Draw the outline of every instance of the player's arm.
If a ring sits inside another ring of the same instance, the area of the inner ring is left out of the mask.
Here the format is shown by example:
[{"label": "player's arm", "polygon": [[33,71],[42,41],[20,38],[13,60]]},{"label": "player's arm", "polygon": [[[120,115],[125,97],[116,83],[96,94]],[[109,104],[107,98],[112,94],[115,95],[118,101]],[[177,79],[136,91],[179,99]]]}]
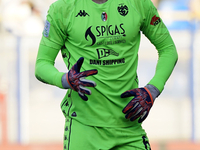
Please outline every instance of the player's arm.
[{"label": "player's arm", "polygon": [[149,0],[141,0],[142,3],[140,4],[141,8],[141,16],[143,17],[143,21],[141,26],[141,30],[156,48],[158,52],[158,60],[156,68],[155,74],[148,84],[144,87],[130,90],[124,92],[121,96],[123,98],[129,97],[133,97],[133,99],[127,104],[123,110],[123,113],[127,115],[124,116],[132,121],[138,119],[139,124],[140,123],[145,120],[153,104],[156,97],[163,91],[164,87],[165,84],[172,72],[174,68],[178,58],[176,48],[168,30],[162,21],[158,14],[157,10],[154,6],[152,2]]},{"label": "player's arm", "polygon": [[143,1],[144,9],[144,14],[142,26],[141,25],[141,30],[146,37],[147,37],[156,48],[158,53],[158,59],[156,67],[155,74],[148,84],[154,85],[161,93],[164,88],[164,86],[166,82],[170,76],[175,66],[178,59],[178,56],[175,45],[169,32],[167,28],[160,17],[157,11],[157,10],[151,1],[152,0],[148,0],[144,2]]},{"label": "player's arm", "polygon": [[36,78],[40,81],[48,84],[57,86],[58,87],[63,88],[61,81],[61,79],[64,73],[58,71],[54,66],[54,62],[57,55],[59,51],[60,50],[56,49],[42,45],[40,45],[39,48],[36,61],[35,68],[35,74]]},{"label": "player's arm", "polygon": [[57,86],[58,87],[63,88],[61,81],[61,78],[64,73],[59,72],[54,66],[54,62],[57,56],[57,55],[61,48],[64,44],[65,39],[67,38],[66,36],[65,29],[61,27],[63,27],[62,19],[61,15],[58,10],[61,8],[61,1],[57,1],[51,5],[48,11],[44,28],[42,39],[41,39],[38,52],[35,67],[35,75],[37,79],[45,83]]},{"label": "player's arm", "polygon": [[91,91],[87,88],[85,87],[96,87],[96,82],[85,79],[86,77],[97,74],[97,70],[96,69],[80,72],[80,70],[84,60],[83,56],[77,61],[67,73],[63,73],[58,71],[54,66],[54,62],[57,55],[59,51],[55,49],[41,45],[40,45],[37,58],[36,63],[35,75],[37,79],[45,83],[57,86],[58,87],[66,89],[73,89],[73,90],[78,92],[79,96],[84,100],[88,99],[86,95],[84,94],[91,95]]},{"label": "player's arm", "polygon": [[62,8],[62,1],[58,1],[54,3],[53,3],[50,8],[48,12],[47,19],[43,33],[43,36],[41,40],[38,52],[35,68],[35,75],[37,79],[45,83],[66,89],[72,89],[78,92],[81,98],[85,100],[87,100],[87,96],[84,95],[86,94],[90,95],[91,93],[90,89],[85,88],[86,86],[93,87],[97,84],[93,83],[95,82],[85,79],[85,77],[96,74],[98,70],[91,70],[80,72],[81,67],[84,59],[82,58],[75,63],[73,66],[67,73],[60,72],[54,67],[54,63],[58,53],[64,44],[67,37],[65,26],[64,27],[63,20],[64,18],[61,12],[65,10],[63,9]]},{"label": "player's arm", "polygon": [[60,2],[62,1],[57,1],[51,5],[48,11],[44,28],[42,39],[41,39],[38,52],[35,67],[35,75],[37,79],[45,83],[57,86],[58,87],[63,88],[61,81],[61,78],[64,73],[58,71],[54,66],[54,62],[57,56],[57,55],[61,48],[64,44],[65,39],[67,38],[66,36],[65,29],[61,27],[63,27],[62,19],[61,14],[57,12],[60,8]]}]

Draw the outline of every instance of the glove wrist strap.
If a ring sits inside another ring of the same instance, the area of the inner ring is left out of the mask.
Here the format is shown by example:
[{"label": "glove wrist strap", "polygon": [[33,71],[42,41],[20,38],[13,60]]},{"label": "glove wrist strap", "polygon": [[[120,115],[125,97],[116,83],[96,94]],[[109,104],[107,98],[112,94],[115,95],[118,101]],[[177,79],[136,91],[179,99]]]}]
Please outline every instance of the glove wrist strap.
[{"label": "glove wrist strap", "polygon": [[145,87],[149,90],[152,96],[153,100],[153,101],[160,95],[160,91],[154,86],[150,84],[147,84]]},{"label": "glove wrist strap", "polygon": [[61,80],[63,88],[68,89],[72,89],[67,80],[67,73],[66,73],[62,76]]}]

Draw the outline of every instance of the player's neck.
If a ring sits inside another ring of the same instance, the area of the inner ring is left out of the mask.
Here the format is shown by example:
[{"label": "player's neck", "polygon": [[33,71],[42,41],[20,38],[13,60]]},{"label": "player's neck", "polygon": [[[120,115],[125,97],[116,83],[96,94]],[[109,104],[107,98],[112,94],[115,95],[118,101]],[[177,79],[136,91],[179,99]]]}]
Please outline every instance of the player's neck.
[{"label": "player's neck", "polygon": [[104,3],[109,0],[91,0],[94,2],[100,4]]}]

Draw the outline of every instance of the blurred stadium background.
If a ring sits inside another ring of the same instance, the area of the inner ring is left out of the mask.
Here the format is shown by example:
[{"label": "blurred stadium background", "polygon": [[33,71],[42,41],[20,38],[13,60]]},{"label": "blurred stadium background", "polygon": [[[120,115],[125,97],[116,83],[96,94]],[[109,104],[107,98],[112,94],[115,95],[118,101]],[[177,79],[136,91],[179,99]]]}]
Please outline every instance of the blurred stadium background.
[{"label": "blurred stadium background", "polygon": [[[40,40],[43,29],[46,14],[50,4],[56,0],[0,0],[0,150],[61,150],[62,146],[64,125],[65,120],[60,109],[60,103],[66,91],[61,89],[44,84],[36,80],[34,73],[35,61]],[[158,9],[162,18],[169,29],[178,50],[179,58],[177,65],[166,85],[164,91],[156,101],[154,106],[149,116],[143,124],[148,134],[153,150],[200,150],[200,54],[200,0],[152,0]],[[157,59],[157,53],[153,45],[142,35],[141,45],[139,55],[139,67],[138,71],[140,82],[140,86],[144,86],[149,81],[153,75]],[[59,54],[55,66],[61,71],[67,71]]]}]

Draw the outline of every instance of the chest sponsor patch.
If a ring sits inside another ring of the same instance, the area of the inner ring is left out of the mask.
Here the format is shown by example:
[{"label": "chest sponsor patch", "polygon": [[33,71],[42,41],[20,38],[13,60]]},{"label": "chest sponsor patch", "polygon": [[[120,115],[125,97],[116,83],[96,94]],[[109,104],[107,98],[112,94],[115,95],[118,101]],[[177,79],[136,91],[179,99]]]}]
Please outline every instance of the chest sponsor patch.
[{"label": "chest sponsor patch", "polygon": [[50,23],[46,20],[43,33],[44,36],[47,37],[49,36],[50,27]]}]

